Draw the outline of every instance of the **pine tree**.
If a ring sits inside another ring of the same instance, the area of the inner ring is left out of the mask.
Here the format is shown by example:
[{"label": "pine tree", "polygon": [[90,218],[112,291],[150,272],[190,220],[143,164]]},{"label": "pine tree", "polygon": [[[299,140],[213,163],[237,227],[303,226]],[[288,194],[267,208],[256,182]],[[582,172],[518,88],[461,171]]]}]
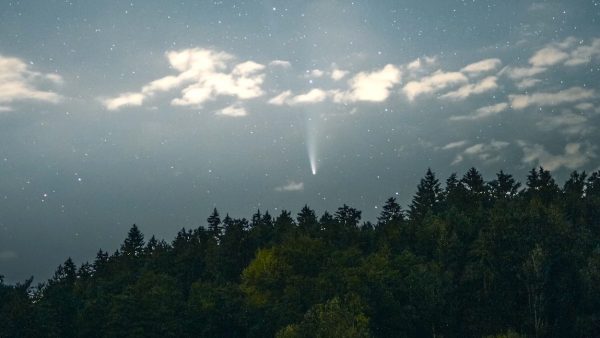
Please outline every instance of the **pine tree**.
[{"label": "pine tree", "polygon": [[472,166],[466,173],[461,180],[461,182],[467,191],[471,194],[475,196],[482,196],[485,192],[485,183],[483,178],[479,172]]},{"label": "pine tree", "polygon": [[549,171],[545,170],[540,166],[537,172],[535,168],[531,170],[527,178],[527,188],[526,195],[530,198],[534,197],[538,198],[543,202],[548,203],[555,200],[559,197],[559,191],[560,191],[558,186],[552,177]]},{"label": "pine tree", "polygon": [[319,229],[317,217],[314,211],[305,205],[297,215],[297,221],[298,227],[302,230],[310,232],[308,233],[313,233],[318,232]]},{"label": "pine tree", "polygon": [[361,211],[354,208],[349,207],[349,206],[345,204],[337,210],[335,214],[335,220],[339,223],[345,228],[356,228],[360,222],[361,216]]},{"label": "pine tree", "polygon": [[425,177],[420,182],[417,188],[417,192],[413,198],[410,208],[409,214],[411,219],[417,221],[421,221],[426,216],[428,212],[434,211],[440,200],[442,192],[439,181],[435,176],[435,174],[428,167]]},{"label": "pine tree", "polygon": [[207,218],[208,226],[208,230],[211,235],[215,238],[217,238],[222,235],[221,220],[219,214],[216,208],[214,208],[212,214]]},{"label": "pine tree", "polygon": [[122,254],[126,256],[136,256],[140,255],[143,251],[144,245],[144,237],[138,227],[134,223],[128,233],[128,235],[121,247]]},{"label": "pine tree", "polygon": [[400,222],[404,220],[404,214],[400,205],[397,203],[395,198],[390,197],[386,202],[382,208],[381,212],[377,219],[378,219],[378,225],[384,225],[384,224]]},{"label": "pine tree", "polygon": [[494,200],[508,200],[513,198],[517,196],[519,191],[520,183],[516,182],[512,175],[506,174],[502,171],[496,174],[496,179],[489,183],[489,188],[491,196]]}]

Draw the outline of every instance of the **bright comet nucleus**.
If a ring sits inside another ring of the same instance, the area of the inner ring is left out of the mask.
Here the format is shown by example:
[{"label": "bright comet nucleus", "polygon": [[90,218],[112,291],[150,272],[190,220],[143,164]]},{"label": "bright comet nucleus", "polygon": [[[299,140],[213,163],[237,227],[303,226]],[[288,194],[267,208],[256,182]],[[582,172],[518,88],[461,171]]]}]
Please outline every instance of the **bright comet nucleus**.
[{"label": "bright comet nucleus", "polygon": [[317,166],[318,162],[317,139],[317,133],[316,122],[314,119],[308,118],[307,123],[307,136],[306,141],[308,156],[310,164],[312,174],[316,175],[318,167]]}]

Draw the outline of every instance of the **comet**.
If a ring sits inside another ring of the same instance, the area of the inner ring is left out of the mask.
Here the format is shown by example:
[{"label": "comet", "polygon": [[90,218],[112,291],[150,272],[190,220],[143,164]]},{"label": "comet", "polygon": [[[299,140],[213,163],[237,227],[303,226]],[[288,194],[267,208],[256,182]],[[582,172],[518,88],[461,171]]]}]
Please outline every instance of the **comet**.
[{"label": "comet", "polygon": [[317,174],[318,166],[318,158],[317,135],[317,128],[316,121],[308,116],[306,127],[306,141],[308,157],[312,174],[315,175]]}]

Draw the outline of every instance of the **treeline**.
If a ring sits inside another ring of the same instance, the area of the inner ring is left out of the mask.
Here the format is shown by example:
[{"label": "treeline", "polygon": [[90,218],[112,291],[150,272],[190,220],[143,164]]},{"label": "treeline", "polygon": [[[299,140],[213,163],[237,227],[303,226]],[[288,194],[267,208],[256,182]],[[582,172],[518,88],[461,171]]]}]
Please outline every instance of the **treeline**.
[{"label": "treeline", "polygon": [[134,224],[119,250],[111,254],[101,250],[94,261],[77,267],[70,258],[59,266],[51,280],[32,288],[32,279],[12,286],[0,282],[0,337],[489,337],[600,337],[600,171],[588,176],[574,171],[561,189],[547,170],[532,169],[523,188],[512,176],[501,172],[489,183],[473,168],[460,178],[452,174],[443,186],[429,169],[421,181],[409,207],[405,211],[392,197],[385,202],[376,224],[361,221],[361,212],[346,205],[319,217],[306,205],[295,217],[285,210],[275,217],[259,211],[249,219],[221,218],[216,208],[205,225],[193,230],[182,229],[171,243],[144,236]]}]

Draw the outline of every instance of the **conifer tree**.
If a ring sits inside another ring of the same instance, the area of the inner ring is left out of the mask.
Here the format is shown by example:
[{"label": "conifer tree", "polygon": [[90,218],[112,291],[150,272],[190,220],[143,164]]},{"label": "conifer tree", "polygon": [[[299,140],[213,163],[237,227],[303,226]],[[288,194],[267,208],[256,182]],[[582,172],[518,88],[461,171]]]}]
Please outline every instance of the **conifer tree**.
[{"label": "conifer tree", "polygon": [[133,224],[133,225],[129,231],[127,237],[121,247],[122,254],[126,256],[136,256],[140,255],[143,251],[144,245],[144,237],[137,225]]},{"label": "conifer tree", "polygon": [[413,198],[410,208],[409,214],[411,219],[416,221],[420,221],[425,217],[427,213],[434,210],[440,201],[442,192],[439,181],[435,176],[435,175],[428,167],[425,177],[422,178],[417,188],[417,192]]},{"label": "conifer tree", "polygon": [[219,214],[216,208],[214,208],[212,214],[207,218],[208,226],[208,230],[211,235],[215,238],[218,238],[222,233],[221,224],[221,220],[219,216]]}]

